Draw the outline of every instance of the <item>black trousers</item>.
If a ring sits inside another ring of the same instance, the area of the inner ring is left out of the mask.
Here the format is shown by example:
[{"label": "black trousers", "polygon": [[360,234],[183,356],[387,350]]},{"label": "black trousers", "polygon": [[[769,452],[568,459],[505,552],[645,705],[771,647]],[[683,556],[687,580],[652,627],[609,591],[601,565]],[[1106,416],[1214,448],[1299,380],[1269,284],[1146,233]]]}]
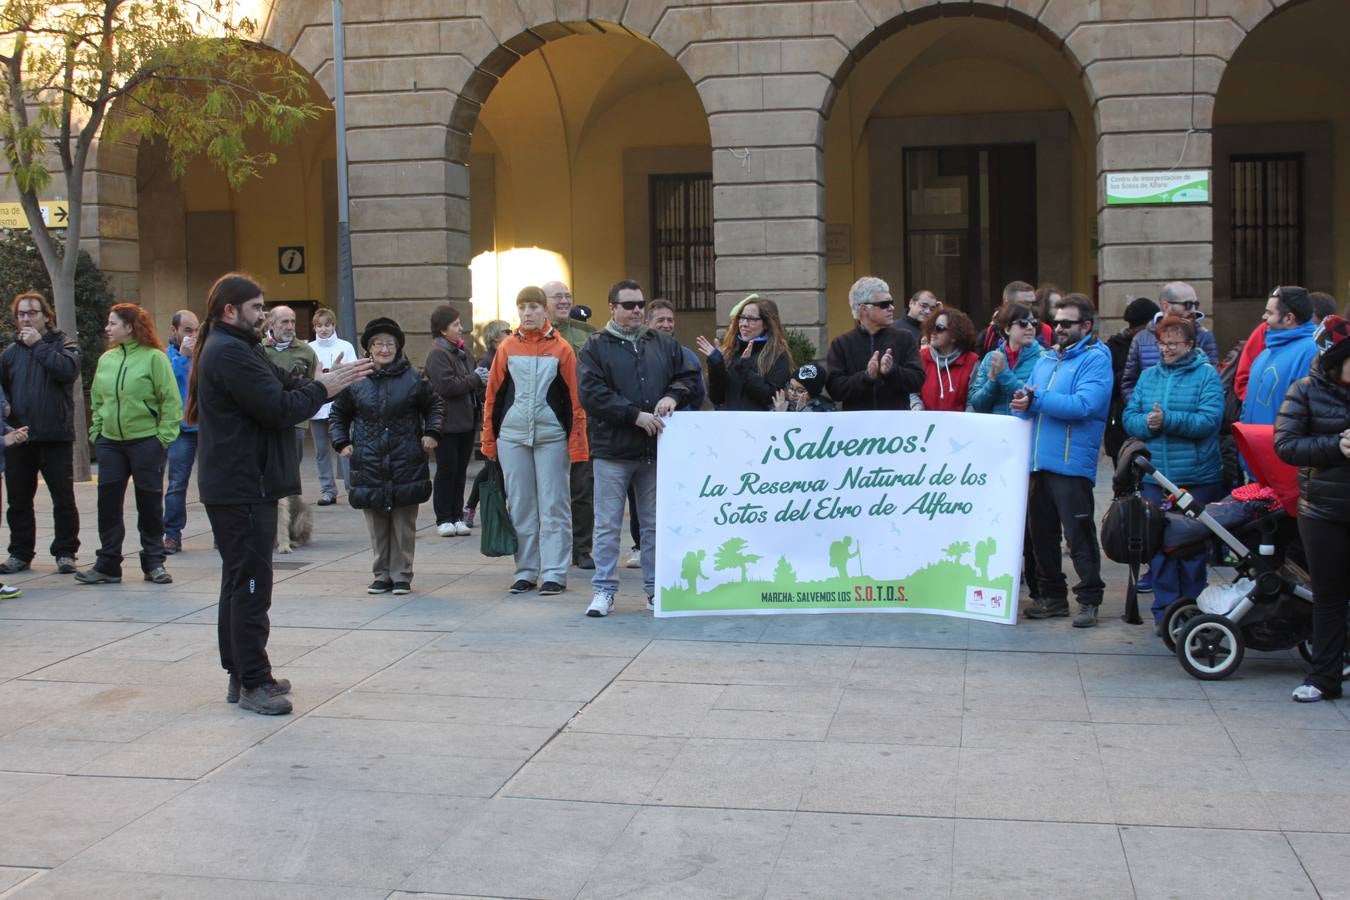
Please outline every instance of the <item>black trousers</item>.
[{"label": "black trousers", "polygon": [[272,680],[271,667],[266,648],[270,630],[269,612],[273,585],[272,552],[276,536],[278,508],[276,502],[242,505],[209,505],[205,507],[222,563],[218,621],[218,643],[222,667],[229,673],[238,675],[244,688],[256,687]]},{"label": "black trousers", "polygon": [[1341,677],[1346,646],[1347,606],[1350,601],[1350,582],[1345,578],[1346,560],[1350,558],[1350,523],[1316,519],[1300,516],[1298,524],[1312,582],[1313,600],[1313,628],[1312,669],[1306,681],[1316,686],[1327,696],[1339,697],[1342,692]]},{"label": "black trousers", "polygon": [[433,508],[437,524],[461,521],[464,515],[464,499],[467,468],[471,459],[474,445],[474,432],[440,433],[435,451],[436,472],[433,484]]},{"label": "black trousers", "polygon": [[11,556],[31,562],[35,555],[36,527],[34,506],[39,474],[45,482],[52,501],[55,535],[50,546],[52,557],[77,556],[79,548],[79,514],[73,490],[73,441],[35,441],[9,447],[5,451],[5,481],[9,496],[8,521],[11,535],[8,551]]},{"label": "black trousers", "polygon": [[98,466],[98,526],[100,541],[95,567],[98,571],[120,577],[123,558],[122,547],[125,536],[123,507],[128,479],[133,482],[138,528],[141,545],[140,560],[142,571],[148,572],[164,564],[163,527],[163,493],[167,450],[156,436],[130,441],[114,441],[101,436],[94,442]]},{"label": "black trousers", "polygon": [[573,543],[573,558],[574,562],[584,554],[589,556],[592,552],[595,519],[594,506],[594,484],[593,463],[589,460],[582,462],[571,463],[570,473]]},{"label": "black trousers", "polygon": [[1072,587],[1076,600],[1083,605],[1097,606],[1101,603],[1105,586],[1101,576],[1100,549],[1097,539],[1092,482],[1085,478],[1040,471],[1032,473],[1029,500],[1029,520],[1039,587],[1039,595],[1043,602],[1067,599],[1067,582],[1063,569],[1060,534],[1068,542],[1072,562],[1079,581]]}]

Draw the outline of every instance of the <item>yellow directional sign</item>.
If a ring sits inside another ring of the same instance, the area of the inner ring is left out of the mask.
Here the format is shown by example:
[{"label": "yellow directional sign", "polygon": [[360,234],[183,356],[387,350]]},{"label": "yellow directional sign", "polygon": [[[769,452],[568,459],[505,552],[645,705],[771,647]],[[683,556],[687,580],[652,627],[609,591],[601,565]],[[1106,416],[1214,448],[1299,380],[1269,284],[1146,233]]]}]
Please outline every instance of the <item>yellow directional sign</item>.
[{"label": "yellow directional sign", "polygon": [[[27,229],[29,224],[21,206],[18,202],[0,202],[0,228]],[[49,228],[66,228],[68,221],[68,207],[66,201],[48,201],[40,203],[44,221]]]}]

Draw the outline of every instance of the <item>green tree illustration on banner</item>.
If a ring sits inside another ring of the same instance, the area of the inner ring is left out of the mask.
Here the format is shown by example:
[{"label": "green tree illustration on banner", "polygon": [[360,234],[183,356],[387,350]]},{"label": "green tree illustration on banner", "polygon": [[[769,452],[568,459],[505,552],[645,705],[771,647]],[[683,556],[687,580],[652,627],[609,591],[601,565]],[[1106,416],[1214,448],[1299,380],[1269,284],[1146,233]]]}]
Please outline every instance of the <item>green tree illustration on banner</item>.
[{"label": "green tree illustration on banner", "polygon": [[719,570],[741,569],[741,582],[748,581],[748,566],[759,561],[762,557],[756,554],[745,553],[747,542],[744,538],[732,538],[727,541],[717,550],[714,562],[714,569]]},{"label": "green tree illustration on banner", "polygon": [[782,585],[797,583],[797,574],[785,556],[781,556],[775,569],[773,578],[775,583]]},{"label": "green tree illustration on banner", "polygon": [[947,546],[942,552],[959,565],[963,557],[971,551],[971,546],[969,542],[965,541],[957,541]]}]

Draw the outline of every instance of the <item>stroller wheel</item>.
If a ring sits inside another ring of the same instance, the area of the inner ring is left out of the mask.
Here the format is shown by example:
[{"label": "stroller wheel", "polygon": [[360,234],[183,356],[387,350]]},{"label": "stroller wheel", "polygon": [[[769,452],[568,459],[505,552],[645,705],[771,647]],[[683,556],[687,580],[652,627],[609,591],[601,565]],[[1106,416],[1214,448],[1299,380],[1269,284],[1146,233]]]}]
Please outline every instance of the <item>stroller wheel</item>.
[{"label": "stroller wheel", "polygon": [[1175,651],[1177,638],[1185,624],[1201,612],[1194,598],[1187,598],[1183,597],[1173,602],[1164,613],[1161,623],[1161,630],[1160,637],[1170,651]]},{"label": "stroller wheel", "polygon": [[1218,680],[1230,676],[1241,663],[1245,650],[1245,641],[1238,626],[1224,616],[1209,614],[1202,614],[1193,617],[1185,623],[1176,639],[1176,653],[1183,668],[1195,678],[1203,680]]}]

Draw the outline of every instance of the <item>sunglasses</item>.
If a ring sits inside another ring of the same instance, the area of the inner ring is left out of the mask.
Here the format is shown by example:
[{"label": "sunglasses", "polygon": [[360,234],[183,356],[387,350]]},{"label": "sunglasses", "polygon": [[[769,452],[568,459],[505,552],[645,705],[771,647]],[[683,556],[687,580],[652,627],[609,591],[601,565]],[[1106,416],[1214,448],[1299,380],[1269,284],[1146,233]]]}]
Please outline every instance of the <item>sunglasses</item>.
[{"label": "sunglasses", "polygon": [[619,306],[626,310],[630,311],[644,308],[645,304],[645,301],[633,301],[618,301],[615,305]]},{"label": "sunglasses", "polygon": [[931,330],[934,333],[944,333],[948,330],[949,326],[945,325],[934,325]]},{"label": "sunglasses", "polygon": [[883,301],[874,303],[866,303],[863,305],[873,306],[879,309],[893,309],[894,305],[894,301],[892,300]]},{"label": "sunglasses", "polygon": [[1173,301],[1170,305],[1174,307],[1178,307],[1190,311],[1199,309],[1200,305],[1199,301],[1185,301],[1177,302]]},{"label": "sunglasses", "polygon": [[1034,318],[1025,318],[1021,319],[1018,319],[1010,323],[1010,326],[1017,326],[1034,329],[1039,328],[1040,323],[1038,319]]},{"label": "sunglasses", "polygon": [[1060,320],[1054,320],[1052,324],[1057,329],[1062,328],[1069,329],[1083,324],[1081,320]]},{"label": "sunglasses", "polygon": [[748,322],[758,322],[763,321],[763,317],[759,316],[737,315],[738,320]]}]

